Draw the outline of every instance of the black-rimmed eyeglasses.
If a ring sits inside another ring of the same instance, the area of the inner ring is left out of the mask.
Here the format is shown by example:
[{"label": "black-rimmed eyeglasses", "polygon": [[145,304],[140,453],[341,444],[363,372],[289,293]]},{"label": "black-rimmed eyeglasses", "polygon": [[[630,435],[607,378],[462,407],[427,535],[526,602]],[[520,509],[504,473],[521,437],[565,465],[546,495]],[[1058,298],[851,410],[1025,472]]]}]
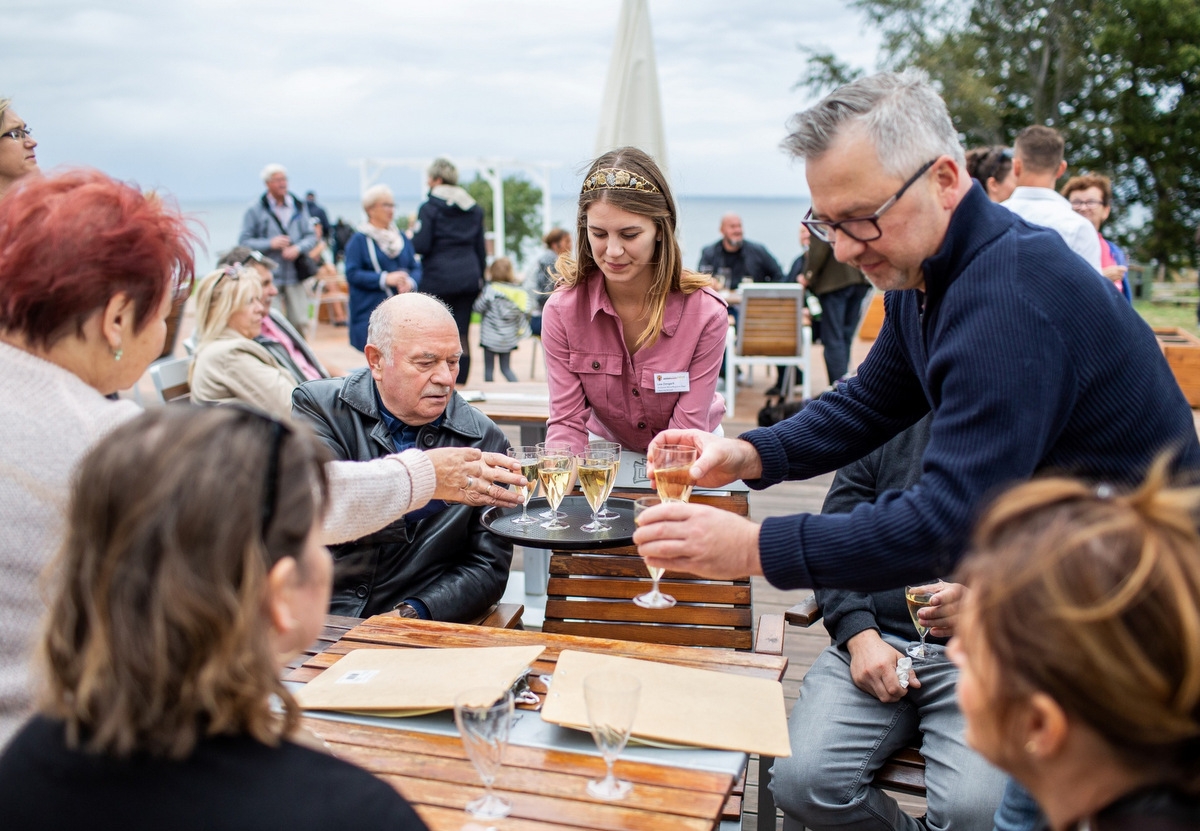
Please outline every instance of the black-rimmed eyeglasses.
[{"label": "black-rimmed eyeglasses", "polygon": [[27,124],[25,126],[2,133],[0,137],[9,138],[19,142],[24,142],[27,138],[31,138],[31,131]]},{"label": "black-rimmed eyeglasses", "polygon": [[880,238],[883,234],[878,224],[879,218],[896,203],[913,184],[935,164],[936,158],[925,164],[901,186],[899,190],[871,215],[860,217],[854,217],[837,221],[813,219],[811,207],[801,223],[814,235],[825,242],[833,242],[836,231],[840,231],[850,238],[859,242],[870,242]]}]

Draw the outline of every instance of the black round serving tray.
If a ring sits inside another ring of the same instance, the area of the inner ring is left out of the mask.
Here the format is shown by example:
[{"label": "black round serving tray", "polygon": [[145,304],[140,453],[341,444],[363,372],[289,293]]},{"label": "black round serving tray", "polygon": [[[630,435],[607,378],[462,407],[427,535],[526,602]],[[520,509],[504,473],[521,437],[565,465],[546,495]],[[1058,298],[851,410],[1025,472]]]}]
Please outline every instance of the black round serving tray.
[{"label": "black round serving tray", "polygon": [[[608,531],[596,533],[585,532],[579,529],[591,521],[591,509],[584,496],[567,496],[563,500],[558,510],[568,516],[560,521],[570,526],[562,530],[548,530],[540,526],[549,520],[538,517],[537,524],[521,525],[513,524],[512,520],[521,517],[521,507],[490,507],[481,516],[482,524],[492,533],[525,547],[570,550],[588,550],[631,545],[635,527],[633,518],[634,500],[610,497],[607,504],[608,511],[619,514],[619,518],[603,521],[611,527]],[[527,510],[533,518],[550,507],[544,496],[531,500]]]}]

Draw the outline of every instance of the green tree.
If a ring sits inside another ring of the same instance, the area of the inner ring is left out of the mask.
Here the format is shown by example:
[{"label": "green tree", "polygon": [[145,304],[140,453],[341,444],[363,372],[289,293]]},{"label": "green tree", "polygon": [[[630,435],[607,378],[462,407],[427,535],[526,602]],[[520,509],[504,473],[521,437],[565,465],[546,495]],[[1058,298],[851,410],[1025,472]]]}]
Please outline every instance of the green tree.
[{"label": "green tree", "polygon": [[[526,179],[517,175],[503,177],[505,240],[506,251],[519,265],[523,257],[523,245],[526,240],[540,239],[542,190]],[[475,178],[463,186],[483,208],[485,215],[485,229],[490,232],[494,231],[493,212],[493,190],[491,184],[476,172]]]},{"label": "green tree", "polygon": [[[939,0],[850,0],[884,36],[880,65],[894,69],[916,67],[925,70],[943,95],[966,145],[1010,143],[1022,127],[1036,123],[1054,126],[1065,134],[1072,170],[1092,169],[1112,176],[1122,238],[1138,257],[1174,264],[1197,257],[1190,238],[1200,218],[1200,146],[1192,138],[1200,128],[1200,0]],[[808,56],[808,66],[798,85],[817,95],[863,72],[838,62],[830,53],[801,48]],[[1134,228],[1130,216],[1147,216],[1147,221]]]}]

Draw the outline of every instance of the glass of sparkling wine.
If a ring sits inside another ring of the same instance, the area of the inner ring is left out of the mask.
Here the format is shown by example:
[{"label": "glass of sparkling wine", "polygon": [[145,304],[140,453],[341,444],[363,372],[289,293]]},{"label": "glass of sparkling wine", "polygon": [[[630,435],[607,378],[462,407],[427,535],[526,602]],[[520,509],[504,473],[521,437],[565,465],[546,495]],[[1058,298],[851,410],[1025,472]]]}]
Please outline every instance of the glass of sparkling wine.
[{"label": "glass of sparkling wine", "polygon": [[605,779],[587,782],[587,790],[592,796],[607,800],[621,799],[633,789],[631,783],[617,779],[614,774],[614,764],[630,735],[636,714],[640,692],[640,682],[636,677],[620,673],[593,673],[584,678],[584,695],[590,731],[606,763],[607,773]]},{"label": "glass of sparkling wine", "polygon": [[592,510],[592,521],[580,528],[583,532],[596,533],[611,530],[610,526],[604,524],[598,514],[599,510],[607,493],[611,490],[614,477],[616,460],[612,451],[590,450],[575,456],[577,474],[581,488],[588,503]]},{"label": "glass of sparkling wine", "polygon": [[[540,454],[545,451],[549,451],[556,455],[563,455],[572,456],[574,452],[571,446],[568,442],[542,442],[535,445],[535,452]],[[549,520],[555,518],[564,519],[566,515],[552,507],[538,514],[540,518]],[[549,496],[543,486],[543,494],[549,502]]]},{"label": "glass of sparkling wine", "polygon": [[611,520],[620,518],[620,513],[607,509],[606,504],[615,484],[620,465],[622,449],[617,442],[595,440],[588,443],[588,450],[609,450],[615,454],[615,459],[613,471],[609,486],[603,498],[601,508],[597,515],[602,520]]},{"label": "glass of sparkling wine", "polygon": [[690,471],[697,458],[697,452],[694,447],[686,445],[663,445],[653,449],[654,453],[649,460],[653,464],[655,486],[659,496],[665,502],[688,502],[694,485]]},{"label": "glass of sparkling wine", "polygon": [[511,810],[511,804],[505,799],[494,794],[491,788],[501,766],[502,757],[508,742],[514,709],[512,690],[506,690],[498,696],[495,688],[473,688],[456,696],[454,707],[455,721],[467,753],[485,786],[485,795],[471,801],[465,806],[468,814],[479,819],[497,819],[507,816]]},{"label": "glass of sparkling wine", "polygon": [[544,449],[538,455],[538,473],[542,488],[553,513],[549,521],[541,524],[542,528],[549,530],[563,530],[570,527],[560,520],[565,516],[557,511],[564,497],[573,473],[574,457],[570,452],[560,453],[556,450]]},{"label": "glass of sparkling wine", "polygon": [[537,519],[528,515],[527,508],[537,489],[538,483],[538,460],[536,446],[522,446],[509,447],[508,455],[520,463],[522,474],[528,483],[525,487],[520,489],[522,496],[522,513],[520,517],[512,520],[514,525],[526,525],[536,523]]},{"label": "glass of sparkling wine", "polygon": [[910,645],[906,650],[908,655],[919,660],[924,660],[934,657],[936,653],[926,645],[925,640],[929,631],[929,627],[924,626],[920,621],[918,614],[919,610],[930,605],[933,597],[943,586],[941,579],[929,584],[911,585],[905,587],[905,597],[908,610],[914,625],[920,637],[920,645]]},{"label": "glass of sparkling wine", "polygon": [[[659,582],[665,570],[661,568],[646,565],[652,580],[652,587],[650,591],[634,597],[633,602],[641,607],[651,609],[663,609],[672,607],[677,604],[675,598],[659,591]],[[647,509],[661,504],[663,500],[655,496],[649,496],[636,499],[634,506],[634,515],[635,525],[641,513]]]}]

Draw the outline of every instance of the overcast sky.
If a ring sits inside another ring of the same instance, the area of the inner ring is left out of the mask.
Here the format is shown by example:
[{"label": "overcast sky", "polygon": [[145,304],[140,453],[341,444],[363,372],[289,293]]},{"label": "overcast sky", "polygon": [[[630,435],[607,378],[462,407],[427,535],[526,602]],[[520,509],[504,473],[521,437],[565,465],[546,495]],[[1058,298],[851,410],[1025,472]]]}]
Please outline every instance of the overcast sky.
[{"label": "overcast sky", "polygon": [[[183,200],[244,199],[262,190],[257,174],[268,160],[288,166],[294,190],[313,188],[323,195],[353,196],[359,176],[348,160],[360,157],[497,157],[556,162],[554,195],[573,193],[592,151],[620,0],[353,0],[326,2],[259,0],[0,0],[4,64],[0,93],[14,98],[14,110],[33,127],[43,170],[62,164],[87,164],[146,187],[162,187]],[[861,15],[835,0],[649,0],[673,184],[679,193],[697,195],[794,195],[804,192],[803,171],[778,149],[788,115],[809,102],[793,86],[805,67],[799,43],[829,49],[853,64],[873,68],[879,39],[865,29]],[[417,194],[421,183],[415,171],[388,175],[396,191]]]}]

